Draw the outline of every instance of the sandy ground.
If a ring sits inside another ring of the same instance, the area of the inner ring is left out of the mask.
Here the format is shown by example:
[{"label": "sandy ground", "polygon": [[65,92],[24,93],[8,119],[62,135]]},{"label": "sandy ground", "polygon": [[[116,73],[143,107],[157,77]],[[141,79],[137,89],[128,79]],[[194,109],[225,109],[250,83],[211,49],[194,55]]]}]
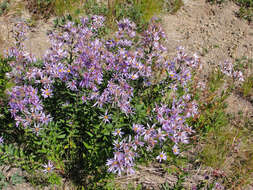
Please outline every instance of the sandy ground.
[{"label": "sandy ground", "polygon": [[[186,51],[199,54],[203,65],[203,69],[201,75],[201,80],[206,80],[209,72],[215,67],[226,60],[233,62],[238,58],[245,57],[251,59],[253,58],[253,24],[249,25],[245,20],[240,19],[235,16],[235,13],[239,10],[238,6],[231,2],[227,2],[221,5],[211,5],[205,2],[205,0],[185,0],[184,5],[176,14],[163,16],[163,23],[168,39],[168,45],[169,53],[173,55],[175,52],[176,47],[181,46],[185,47]],[[253,116],[253,108],[252,104],[238,95],[233,94],[227,99],[228,105],[227,111],[231,113],[237,113],[238,111],[242,111],[249,116]],[[252,73],[252,68],[245,72],[245,75]]]}]

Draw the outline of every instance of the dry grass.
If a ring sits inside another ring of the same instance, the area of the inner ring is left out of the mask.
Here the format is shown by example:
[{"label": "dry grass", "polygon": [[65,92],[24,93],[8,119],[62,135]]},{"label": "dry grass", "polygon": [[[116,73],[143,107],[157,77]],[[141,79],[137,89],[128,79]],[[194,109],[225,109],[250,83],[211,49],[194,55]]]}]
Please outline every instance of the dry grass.
[{"label": "dry grass", "polygon": [[252,118],[234,118],[232,123],[226,126],[211,131],[207,134],[203,144],[202,150],[200,154],[201,160],[204,165],[209,166],[213,168],[223,172],[224,176],[224,183],[228,188],[235,189],[245,189],[248,185],[252,185],[253,179],[253,140],[252,130],[253,122]]}]

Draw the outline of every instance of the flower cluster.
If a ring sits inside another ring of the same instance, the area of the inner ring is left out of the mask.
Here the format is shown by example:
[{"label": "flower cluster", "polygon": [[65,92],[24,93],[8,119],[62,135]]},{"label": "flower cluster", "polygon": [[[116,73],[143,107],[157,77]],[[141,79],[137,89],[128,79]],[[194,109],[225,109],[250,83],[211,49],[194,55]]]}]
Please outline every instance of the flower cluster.
[{"label": "flower cluster", "polygon": [[[11,113],[15,120],[17,126],[30,127],[38,135],[40,130],[54,120],[45,108],[46,102],[57,94],[57,85],[61,84],[64,90],[74,94],[75,102],[80,100],[84,103],[90,103],[97,108],[102,108],[107,111],[98,117],[105,124],[112,123],[112,109],[122,113],[127,118],[135,115],[133,100],[141,94],[137,90],[160,84],[165,87],[160,93],[170,89],[173,93],[172,104],[156,102],[156,106],[152,107],[148,122],[132,123],[132,133],[124,133],[124,129],[118,128],[110,132],[115,136],[114,147],[114,157],[107,160],[108,171],[121,175],[125,172],[130,174],[134,172],[134,161],[139,156],[141,148],[151,152],[157,146],[163,147],[164,143],[169,141],[175,144],[171,149],[175,155],[179,154],[178,143],[188,143],[188,136],[194,132],[186,123],[186,119],[198,115],[198,106],[192,99],[188,85],[191,80],[191,70],[198,67],[200,61],[197,55],[188,56],[180,46],[177,56],[171,61],[166,59],[166,49],[163,43],[165,35],[160,25],[153,19],[144,35],[137,34],[135,24],[128,19],[124,19],[118,22],[118,30],[112,39],[105,40],[98,37],[98,33],[104,22],[104,18],[99,16],[93,16],[89,18],[82,18],[80,24],[69,22],[58,31],[50,32],[51,46],[43,58],[42,63],[38,64],[33,56],[26,53],[23,46],[14,47],[8,51],[6,56],[16,58],[11,64],[13,69],[9,74],[16,84],[9,93],[10,97],[9,105]],[[160,161],[167,159],[166,153],[162,152],[156,157]],[[45,167],[45,172],[49,172],[54,168],[49,162]],[[158,73],[167,73],[166,77],[162,74],[156,82],[154,78]],[[177,95],[178,90],[184,91],[183,95]]]},{"label": "flower cluster", "polygon": [[228,76],[238,80],[240,81],[244,81],[243,73],[240,71],[235,70],[234,67],[233,63],[232,63],[228,61],[223,62],[225,63],[220,64],[220,68],[221,72]]},{"label": "flower cluster", "polygon": [[51,120],[51,119],[50,115],[45,114],[42,103],[38,95],[38,90],[34,88],[31,86],[23,85],[25,86],[17,86],[13,87],[11,92],[9,92],[9,99],[10,111],[16,122],[16,126],[31,127],[38,133],[41,128],[40,127],[40,126],[47,125]]}]

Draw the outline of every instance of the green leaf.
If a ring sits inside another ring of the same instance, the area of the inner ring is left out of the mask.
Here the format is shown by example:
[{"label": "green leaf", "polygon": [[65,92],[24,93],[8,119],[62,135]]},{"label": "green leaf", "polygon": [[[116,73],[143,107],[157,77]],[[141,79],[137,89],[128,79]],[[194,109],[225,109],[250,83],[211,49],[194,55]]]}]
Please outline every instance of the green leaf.
[{"label": "green leaf", "polygon": [[67,136],[64,134],[60,135],[56,138],[61,139],[63,139]]},{"label": "green leaf", "polygon": [[85,147],[85,148],[89,150],[92,149],[92,146],[87,144],[86,142],[83,142],[83,144]]}]

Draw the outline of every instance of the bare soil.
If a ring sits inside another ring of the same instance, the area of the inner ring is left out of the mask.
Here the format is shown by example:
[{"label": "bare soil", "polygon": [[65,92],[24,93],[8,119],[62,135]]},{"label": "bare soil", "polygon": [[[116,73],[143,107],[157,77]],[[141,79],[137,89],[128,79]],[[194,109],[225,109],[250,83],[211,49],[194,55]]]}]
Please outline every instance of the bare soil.
[{"label": "bare soil", "polygon": [[[201,61],[203,65],[200,80],[207,80],[208,75],[214,67],[227,60],[233,62],[237,59],[244,57],[249,59],[253,59],[253,25],[244,20],[237,18],[235,14],[240,8],[232,2],[228,1],[220,5],[212,5],[204,1],[206,0],[185,0],[184,5],[176,14],[163,16],[163,23],[168,39],[168,47],[169,53],[174,54],[176,47],[181,46],[185,47],[186,51],[196,53],[201,57]],[[253,106],[250,102],[237,95],[233,94],[227,99],[228,105],[227,111],[230,113],[237,113],[238,111],[247,112],[248,116],[253,116]],[[252,73],[252,68],[249,67],[245,74],[248,75]]]}]

